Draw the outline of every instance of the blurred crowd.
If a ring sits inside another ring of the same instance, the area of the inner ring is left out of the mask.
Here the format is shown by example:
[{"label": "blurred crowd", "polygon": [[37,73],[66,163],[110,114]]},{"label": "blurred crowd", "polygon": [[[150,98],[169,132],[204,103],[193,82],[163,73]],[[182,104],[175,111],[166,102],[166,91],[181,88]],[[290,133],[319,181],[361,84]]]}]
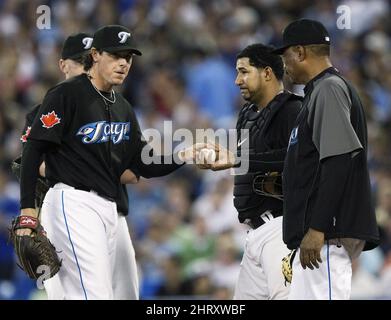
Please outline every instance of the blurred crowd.
[{"label": "blurred crowd", "polygon": [[[134,58],[130,74],[120,90],[135,108],[143,130],[153,128],[160,130],[164,138],[163,123],[172,119],[174,129],[187,128],[193,131],[198,128],[234,128],[237,114],[243,102],[234,84],[236,54],[247,45],[256,42],[278,45],[281,41],[281,30],[292,20],[305,17],[319,20],[329,29],[332,43],[332,59],[335,65],[357,88],[366,108],[369,140],[369,159],[373,196],[381,233],[381,245],[374,250],[364,253],[353,265],[352,299],[387,299],[391,298],[391,71],[391,3],[386,0],[348,0],[344,1],[316,0],[74,0],[66,1],[0,0],[0,299],[39,299],[45,296],[17,267],[12,247],[7,245],[8,227],[13,216],[19,213],[19,185],[10,172],[10,162],[21,153],[20,137],[25,115],[33,106],[41,101],[49,88],[63,79],[58,67],[62,43],[68,35],[81,31],[92,33],[100,26],[108,24],[121,24],[131,29],[144,56]],[[212,299],[231,299],[238,272],[247,227],[239,224],[232,199],[233,180],[229,172],[205,172],[188,165],[167,177],[141,181],[136,185],[129,185],[130,205],[128,220],[139,269],[141,298]],[[37,6],[45,4],[51,9],[50,29],[37,29]],[[340,15],[336,8],[346,4],[350,14],[350,29],[338,29],[336,21]],[[290,89],[300,94],[303,88],[286,85]]]}]

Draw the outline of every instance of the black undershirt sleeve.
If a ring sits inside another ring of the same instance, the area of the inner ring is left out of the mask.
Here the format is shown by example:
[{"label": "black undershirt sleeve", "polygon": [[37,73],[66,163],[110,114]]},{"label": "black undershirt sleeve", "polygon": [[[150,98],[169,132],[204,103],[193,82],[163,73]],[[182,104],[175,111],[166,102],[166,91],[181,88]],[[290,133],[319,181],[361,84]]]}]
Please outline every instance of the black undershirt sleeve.
[{"label": "black undershirt sleeve", "polygon": [[[181,167],[184,163],[179,160],[178,153],[176,153],[169,155],[155,155],[153,148],[147,143],[142,134],[139,124],[135,115],[134,116],[134,120],[136,127],[136,136],[137,150],[136,155],[130,162],[127,167],[129,169],[138,177],[151,178],[164,176],[169,174]],[[147,158],[145,158],[143,162],[143,157]]]},{"label": "black undershirt sleeve", "polygon": [[348,176],[349,168],[352,158],[352,153],[347,153],[345,154],[329,157],[321,161],[320,166],[320,177],[319,188],[317,192],[317,198],[314,207],[311,211],[311,220],[309,226],[314,229],[323,232],[332,228],[334,221],[333,221],[336,214],[341,203],[341,199],[345,196],[344,191],[345,186]]},{"label": "black undershirt sleeve", "polygon": [[131,164],[129,167],[137,177],[141,176],[145,178],[161,177],[169,174],[181,167],[184,163],[178,159],[178,152],[170,155],[155,155],[153,149],[147,144],[143,142],[143,146],[140,150],[145,148],[150,149],[143,152],[145,153],[148,152],[149,154],[149,160],[153,160],[149,164],[145,164],[142,160],[142,155],[141,151],[140,153]]},{"label": "black undershirt sleeve", "polygon": [[287,150],[286,148],[281,148],[283,149],[279,149],[267,152],[250,154],[249,156],[241,155],[241,157],[234,167],[238,167],[244,165],[244,162],[248,162],[249,168],[249,172],[274,172],[272,171],[283,172],[284,162]]},{"label": "black undershirt sleeve", "polygon": [[35,208],[35,195],[36,185],[39,173],[39,168],[42,162],[42,155],[57,146],[53,143],[45,141],[31,140],[29,139],[25,144],[22,157],[21,164],[21,193],[20,195],[21,199],[20,201],[21,209],[28,208]]}]

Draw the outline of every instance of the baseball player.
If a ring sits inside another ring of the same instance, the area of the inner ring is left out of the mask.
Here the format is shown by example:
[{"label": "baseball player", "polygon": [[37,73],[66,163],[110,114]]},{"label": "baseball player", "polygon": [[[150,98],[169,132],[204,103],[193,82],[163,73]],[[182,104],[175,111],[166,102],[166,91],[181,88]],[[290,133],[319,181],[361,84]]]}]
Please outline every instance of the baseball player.
[{"label": "baseball player", "polygon": [[[288,299],[289,286],[285,285],[284,278],[281,269],[281,260],[289,252],[282,240],[282,214],[281,173],[291,130],[301,105],[301,98],[285,90],[282,81],[284,72],[282,60],[279,56],[272,53],[273,48],[260,44],[254,44],[247,47],[237,55],[236,67],[237,71],[236,84],[240,89],[241,95],[247,102],[240,111],[236,127],[238,134],[238,154],[244,159],[249,158],[249,170],[245,174],[235,175],[234,186],[234,204],[239,214],[239,222],[248,224],[251,228],[247,235],[240,272],[233,299],[255,299],[259,300],[276,299]],[[208,166],[214,170],[218,170],[228,168],[224,162]],[[241,129],[246,129],[245,134],[241,137]]]},{"label": "baseball player", "polygon": [[[84,72],[83,59],[90,48],[92,43],[92,37],[84,32],[69,36],[64,42],[61,55],[61,59],[59,61],[59,69],[63,72],[66,79],[76,76]],[[53,300],[64,299],[63,290],[57,274],[52,278],[43,282],[48,295],[48,299]],[[26,116],[26,121],[21,138],[23,149],[31,130],[31,126],[37,114],[41,104],[37,104]],[[45,177],[45,164],[42,160],[39,171],[41,177]],[[36,204],[38,207],[42,207],[43,194],[37,195]],[[20,158],[15,161],[20,163]]]},{"label": "baseball player", "polygon": [[[83,63],[85,58],[88,53],[92,43],[93,38],[89,35],[84,33],[79,33],[68,37],[65,41],[62,50],[61,58],[59,61],[59,68],[64,73],[65,79],[80,75],[85,72]],[[138,299],[138,284],[137,279],[126,279],[129,281],[119,281],[114,291],[114,298],[119,299]],[[63,298],[63,290],[56,274],[53,278],[45,280],[44,284],[50,300]],[[123,262],[128,264],[129,268],[136,268],[134,257],[134,251],[132,245],[125,247],[121,241],[116,247],[118,256],[122,256]],[[128,196],[126,186],[122,186],[122,190],[120,192],[116,202],[119,215],[124,217],[128,212]],[[26,115],[26,122],[21,139],[24,146],[30,132],[33,121],[40,107],[40,104],[33,108],[31,112]],[[123,184],[128,183],[136,183],[138,179],[131,170],[127,169],[121,176],[121,181]],[[42,207],[43,194],[38,194],[38,189],[36,203],[38,207]],[[40,164],[40,176],[45,178],[45,163]],[[132,249],[130,255],[126,249],[127,247]],[[126,259],[127,255],[131,257]]]},{"label": "baseball player", "polygon": [[[93,38],[89,35],[85,33],[80,33],[69,36],[64,42],[60,59],[59,62],[59,67],[66,79],[79,75],[85,72],[84,67],[84,60],[91,47]],[[31,125],[39,109],[41,104],[37,104],[26,116],[26,120],[22,135],[20,139],[23,144],[26,142],[31,129]],[[137,178],[131,170],[127,169],[121,177],[121,181],[123,184],[130,183],[137,183]],[[43,161],[38,172],[43,177],[45,177],[45,164]]]},{"label": "baseball player", "polygon": [[[49,238],[59,252],[62,263],[58,276],[66,299],[109,299],[120,298],[116,293],[119,286],[128,286],[132,288],[133,293],[129,293],[129,289],[122,292],[124,298],[137,298],[137,272],[134,257],[134,253],[124,216],[119,216],[116,202],[123,189],[120,182],[120,176],[126,169],[137,168],[137,174],[146,178],[165,175],[179,168],[182,162],[193,158],[195,149],[189,148],[171,156],[172,164],[161,161],[146,166],[141,158],[142,150],[146,148],[153,153],[142,137],[134,111],[122,95],[113,90],[113,86],[122,84],[128,74],[134,55],[141,55],[140,51],[134,48],[130,31],[123,26],[111,25],[100,28],[95,32],[90,55],[85,61],[87,73],[69,79],[57,85],[48,91],[34,120],[22,157],[21,192],[21,216],[37,217],[34,206],[35,188],[41,155],[45,154],[45,173],[51,187],[46,195],[42,208],[42,223]],[[30,235],[29,229],[19,229],[19,235]],[[118,254],[118,246],[122,246],[122,254]]]},{"label": "baseball player", "polygon": [[360,98],[351,84],[343,78],[332,65],[330,59],[330,36],[322,24],[313,20],[303,19],[290,23],[283,32],[283,47],[278,49],[275,53],[282,54],[287,73],[295,84],[305,84],[303,106],[291,133],[284,171],[283,183],[285,204],[284,208],[283,231],[284,241],[290,249],[297,249],[292,268],[293,275],[289,299],[349,299],[352,273],[351,261],[359,255],[362,250],[368,250],[377,246],[379,238],[374,211],[371,201],[371,193],[367,162],[367,134],[366,121]]},{"label": "baseball player", "polygon": [[[85,33],[80,33],[73,35],[69,36],[64,42],[61,55],[61,59],[59,61],[59,67],[61,71],[64,75],[66,79],[76,76],[84,72],[83,58],[88,52],[91,46],[92,42],[92,37]],[[37,104],[26,116],[26,120],[22,135],[20,139],[23,145],[26,142],[30,132],[32,123],[34,119],[37,114],[41,104]],[[45,175],[45,165],[42,161],[39,172],[42,177],[46,176]]]}]

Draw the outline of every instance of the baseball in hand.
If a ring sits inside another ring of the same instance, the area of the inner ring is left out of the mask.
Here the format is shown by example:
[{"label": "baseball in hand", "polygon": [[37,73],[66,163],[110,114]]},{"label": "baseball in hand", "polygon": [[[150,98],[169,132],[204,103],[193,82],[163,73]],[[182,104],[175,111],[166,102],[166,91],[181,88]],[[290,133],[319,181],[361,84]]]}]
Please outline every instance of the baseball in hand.
[{"label": "baseball in hand", "polygon": [[198,157],[200,163],[203,163],[212,164],[215,162],[216,158],[216,152],[212,149],[204,148],[200,150]]}]

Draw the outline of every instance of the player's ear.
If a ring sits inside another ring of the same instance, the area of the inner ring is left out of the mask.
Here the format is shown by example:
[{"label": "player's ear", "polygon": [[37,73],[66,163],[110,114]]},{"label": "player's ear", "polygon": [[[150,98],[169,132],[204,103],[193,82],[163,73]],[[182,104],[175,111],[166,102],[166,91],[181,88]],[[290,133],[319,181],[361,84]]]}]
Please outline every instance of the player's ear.
[{"label": "player's ear", "polygon": [[269,81],[272,80],[273,72],[272,68],[268,66],[266,67],[265,67],[263,71],[264,75],[265,81]]},{"label": "player's ear", "polygon": [[65,70],[66,66],[65,61],[64,59],[60,59],[59,62],[59,68],[61,72],[65,74],[66,72]]},{"label": "player's ear", "polygon": [[91,52],[91,55],[94,63],[98,61],[99,59],[99,53],[97,49],[93,47],[90,52]]},{"label": "player's ear", "polygon": [[297,57],[299,62],[302,62],[306,57],[306,51],[304,46],[296,46],[295,50],[296,52]]}]

